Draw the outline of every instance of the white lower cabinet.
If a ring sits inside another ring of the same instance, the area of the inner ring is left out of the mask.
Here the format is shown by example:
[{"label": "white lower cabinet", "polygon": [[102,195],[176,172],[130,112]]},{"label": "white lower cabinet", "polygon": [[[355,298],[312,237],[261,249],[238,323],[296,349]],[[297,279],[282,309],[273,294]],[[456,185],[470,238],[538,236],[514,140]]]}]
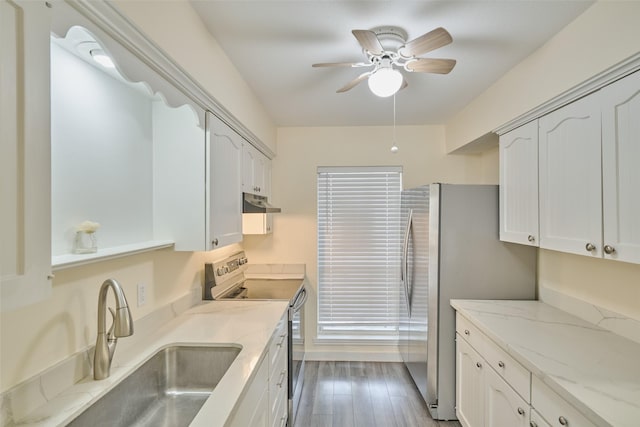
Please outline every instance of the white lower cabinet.
[{"label": "white lower cabinet", "polygon": [[530,412],[530,427],[551,427],[551,425],[545,421],[542,417],[536,410],[532,408]]},{"label": "white lower cabinet", "polygon": [[270,424],[273,427],[285,427],[288,417],[287,391],[288,387],[288,370],[287,365],[288,345],[287,316],[285,315],[281,320],[277,329],[272,338],[269,350],[270,365],[269,386],[269,402]]},{"label": "white lower cabinet", "polygon": [[458,335],[456,339],[456,414],[462,425],[466,427],[477,426],[482,426],[484,422],[484,361],[480,355],[463,339]]},{"label": "white lower cabinet", "polygon": [[595,427],[596,425],[589,420],[539,379],[533,376],[532,385],[532,400],[531,404],[539,414],[543,420],[546,420],[547,425],[555,427]]},{"label": "white lower cabinet", "polygon": [[260,363],[255,376],[237,408],[235,414],[228,425],[232,427],[285,427],[288,419],[287,391],[288,383],[287,356],[288,352],[287,314],[285,313],[278,325],[270,341],[267,353]]},{"label": "white lower cabinet", "polygon": [[256,374],[251,383],[245,395],[243,396],[235,414],[229,424],[230,427],[269,427],[269,403],[268,396],[269,378],[268,374],[269,367],[268,356],[261,361]]},{"label": "white lower cabinet", "polygon": [[529,404],[522,399],[493,369],[485,369],[485,410],[484,425],[494,427],[526,427],[529,422]]},{"label": "white lower cabinet", "polygon": [[588,419],[514,359],[492,340],[485,335],[468,320],[456,313],[456,414],[461,424],[466,427],[596,427]]}]

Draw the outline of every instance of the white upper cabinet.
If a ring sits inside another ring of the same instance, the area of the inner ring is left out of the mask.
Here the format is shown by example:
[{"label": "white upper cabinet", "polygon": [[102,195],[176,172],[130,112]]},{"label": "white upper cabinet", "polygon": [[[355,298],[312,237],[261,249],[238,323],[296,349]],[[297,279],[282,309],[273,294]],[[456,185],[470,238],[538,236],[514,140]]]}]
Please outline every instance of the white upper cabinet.
[{"label": "white upper cabinet", "polygon": [[252,145],[245,141],[243,148],[243,159],[242,166],[243,170],[242,189],[243,192],[268,197],[270,196],[271,178],[271,161],[263,154]]},{"label": "white upper cabinet", "polygon": [[571,253],[600,257],[602,253],[601,237],[602,233],[601,162],[601,131],[599,91],[540,118],[539,140],[540,232],[540,247]]},{"label": "white upper cabinet", "polygon": [[51,294],[51,195],[49,183],[51,170],[50,153],[50,105],[48,101],[50,56],[49,51],[49,34],[51,11],[44,1],[0,1],[0,217],[0,310],[10,310],[46,299]]},{"label": "white upper cabinet", "polygon": [[602,106],[602,162],[604,234],[603,245],[604,257],[640,264],[640,71],[631,75],[604,88],[600,98]]},{"label": "white upper cabinet", "polygon": [[241,171],[242,138],[232,129],[211,113],[206,111],[206,130],[198,127],[193,121],[189,122],[189,111],[182,111],[182,117],[164,105],[157,105],[156,117],[157,121],[155,132],[158,137],[154,142],[155,224],[158,235],[175,242],[175,251],[207,251],[242,241],[242,214]]},{"label": "white upper cabinet", "polygon": [[242,153],[243,139],[232,129],[208,111],[207,116],[207,146],[209,150],[207,157],[209,163],[207,180],[210,197],[208,205],[208,221],[209,249],[213,249],[242,241]]},{"label": "white upper cabinet", "polygon": [[500,240],[510,242],[538,246],[538,121],[535,120],[500,136],[499,146],[500,162]]}]

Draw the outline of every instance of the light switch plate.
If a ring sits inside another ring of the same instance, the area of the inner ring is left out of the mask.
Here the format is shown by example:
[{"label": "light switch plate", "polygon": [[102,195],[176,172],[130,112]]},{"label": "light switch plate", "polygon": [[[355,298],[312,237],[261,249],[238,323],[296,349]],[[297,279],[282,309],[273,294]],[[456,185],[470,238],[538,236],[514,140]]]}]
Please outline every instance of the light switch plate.
[{"label": "light switch plate", "polygon": [[144,283],[138,283],[137,288],[137,306],[140,307],[146,304],[146,299],[147,293],[146,284]]}]

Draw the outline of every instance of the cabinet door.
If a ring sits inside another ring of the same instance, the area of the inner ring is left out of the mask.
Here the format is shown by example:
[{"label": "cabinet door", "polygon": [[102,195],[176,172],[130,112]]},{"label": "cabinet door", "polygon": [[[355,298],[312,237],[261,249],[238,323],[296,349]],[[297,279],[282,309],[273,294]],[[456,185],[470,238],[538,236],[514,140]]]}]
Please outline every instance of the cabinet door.
[{"label": "cabinet door", "polygon": [[538,246],[538,121],[536,120],[500,136],[500,152],[500,240],[516,243]]},{"label": "cabinet door", "polygon": [[485,418],[484,420],[485,426],[496,427],[526,427],[529,422],[529,406],[493,369],[487,369],[485,376]]},{"label": "cabinet door", "polygon": [[50,32],[51,10],[44,1],[0,1],[0,210],[0,310],[10,310],[46,299],[51,293],[51,191],[50,185],[51,165],[50,130]]},{"label": "cabinet door", "polygon": [[529,426],[532,427],[551,427],[551,425],[544,420],[544,419],[535,409],[531,409],[530,412],[530,422]]},{"label": "cabinet door", "polygon": [[599,92],[597,92],[540,118],[539,142],[540,228],[540,247],[571,253],[600,257],[602,252],[601,242],[602,230],[601,165],[601,130]]},{"label": "cabinet door", "polygon": [[243,148],[243,160],[242,165],[243,169],[242,190],[244,192],[268,197],[270,195],[271,179],[271,161],[253,146],[245,141]]},{"label": "cabinet door", "polygon": [[602,137],[603,191],[604,257],[640,264],[640,166],[640,94],[640,71],[631,75],[604,88],[601,95],[602,109]]},{"label": "cabinet door", "polygon": [[208,249],[213,249],[242,241],[242,203],[241,186],[242,138],[232,129],[208,111],[207,115],[208,125],[207,135],[209,150],[209,191],[210,195],[207,234],[209,238]]},{"label": "cabinet door", "polygon": [[272,181],[271,182],[272,168],[272,161],[264,155],[263,160],[264,160],[263,167],[263,175],[262,179],[263,185],[261,194],[269,199],[271,197]]},{"label": "cabinet door", "polygon": [[458,334],[456,340],[456,414],[461,424],[465,427],[479,427],[484,426],[484,361],[472,347]]}]

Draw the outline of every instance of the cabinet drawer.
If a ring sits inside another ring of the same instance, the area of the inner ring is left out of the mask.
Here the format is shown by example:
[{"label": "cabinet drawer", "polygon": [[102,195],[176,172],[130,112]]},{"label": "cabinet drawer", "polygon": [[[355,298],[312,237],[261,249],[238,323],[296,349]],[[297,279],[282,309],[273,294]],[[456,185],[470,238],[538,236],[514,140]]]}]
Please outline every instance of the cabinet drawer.
[{"label": "cabinet drawer", "polygon": [[531,376],[529,371],[491,340],[486,337],[482,354],[491,367],[528,403],[530,402],[530,386]]},{"label": "cabinet drawer", "polygon": [[531,403],[533,407],[552,427],[595,427],[596,425],[590,421],[575,408],[567,402],[560,396],[536,377],[534,376],[532,382],[532,390]]},{"label": "cabinet drawer", "polygon": [[484,355],[484,342],[488,339],[478,328],[473,325],[464,317],[457,313],[456,316],[456,332],[470,344],[476,351],[482,355]]},{"label": "cabinet drawer", "polygon": [[274,365],[274,369],[271,372],[269,384],[269,393],[270,405],[271,419],[279,418],[278,411],[281,405],[281,401],[287,401],[287,396],[288,380],[287,361],[286,354],[282,353]]},{"label": "cabinet drawer", "polygon": [[285,315],[279,322],[277,327],[271,339],[269,347],[269,353],[271,372],[273,372],[274,365],[280,356],[282,354],[286,354],[287,350],[287,316]]},{"label": "cabinet drawer", "polygon": [[276,408],[272,415],[271,422],[271,427],[284,427],[287,425],[288,411],[288,401],[285,394],[278,401]]}]

